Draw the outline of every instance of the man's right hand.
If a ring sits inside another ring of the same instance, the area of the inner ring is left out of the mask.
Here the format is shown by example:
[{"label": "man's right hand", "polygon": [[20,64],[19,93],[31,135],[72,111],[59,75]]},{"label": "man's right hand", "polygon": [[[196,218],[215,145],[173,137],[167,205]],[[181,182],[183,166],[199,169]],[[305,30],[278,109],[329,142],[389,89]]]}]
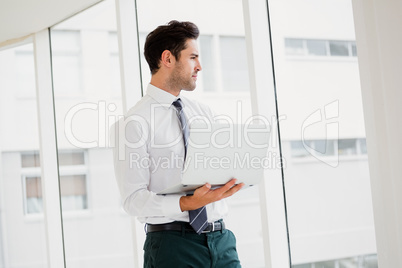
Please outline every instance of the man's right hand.
[{"label": "man's right hand", "polygon": [[215,189],[211,189],[211,185],[207,183],[201,187],[195,190],[194,194],[191,196],[182,196],[180,199],[180,207],[182,211],[186,211],[193,210],[197,209],[206,205],[223,199],[233,195],[243,187],[245,183],[241,183],[236,186],[236,179],[232,179],[222,187]]}]

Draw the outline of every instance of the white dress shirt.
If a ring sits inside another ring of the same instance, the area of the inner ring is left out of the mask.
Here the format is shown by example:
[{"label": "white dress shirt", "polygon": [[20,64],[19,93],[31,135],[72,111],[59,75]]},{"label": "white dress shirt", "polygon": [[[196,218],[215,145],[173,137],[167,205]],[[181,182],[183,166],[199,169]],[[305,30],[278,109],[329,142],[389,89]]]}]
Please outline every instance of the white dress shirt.
[{"label": "white dress shirt", "polygon": [[[213,123],[213,114],[208,107],[179,95],[177,97],[161,89],[149,84],[146,95],[132,108],[128,112],[125,117],[119,120],[111,129],[111,141],[114,146],[114,160],[116,177],[123,202],[123,207],[129,215],[137,216],[140,221],[144,223],[158,224],[176,221],[189,221],[188,211],[181,212],[179,201],[183,194],[157,195],[157,193],[173,185],[180,183],[183,165],[184,147],[182,132],[176,110],[172,103],[179,98],[183,101],[184,111],[191,129],[191,122],[196,122],[195,118],[203,117],[203,121],[208,120]],[[208,222],[216,221],[224,217],[227,212],[226,201],[223,200],[207,205]]]}]

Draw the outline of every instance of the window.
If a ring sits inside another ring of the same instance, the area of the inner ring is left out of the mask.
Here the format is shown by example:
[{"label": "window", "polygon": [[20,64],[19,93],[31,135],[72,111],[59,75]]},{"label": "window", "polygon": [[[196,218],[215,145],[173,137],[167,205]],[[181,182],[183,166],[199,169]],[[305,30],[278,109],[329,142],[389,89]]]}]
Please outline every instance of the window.
[{"label": "window", "polygon": [[329,40],[309,39],[285,38],[285,51],[286,55],[293,56],[322,56],[345,57],[356,57],[357,55],[356,45],[354,41],[341,41]]},{"label": "window", "polygon": [[357,48],[355,43],[353,41],[351,44],[352,52],[352,56],[356,57],[357,55]]},{"label": "window", "polygon": [[358,142],[357,144],[359,149],[358,151],[362,153],[360,154],[367,154],[367,150],[366,139],[364,138],[360,138],[359,140],[358,138]]},{"label": "window", "polygon": [[[10,48],[1,48],[0,53],[0,267],[50,267],[46,245],[47,237],[45,222],[42,215],[37,213],[42,210],[40,178],[39,139],[39,125],[37,105],[34,54],[34,46],[30,39],[26,39],[23,44],[17,44]],[[38,217],[26,217],[27,209],[33,216],[35,212]]]},{"label": "window", "polygon": [[327,54],[326,42],[321,40],[305,40],[306,44],[307,50],[308,55],[322,56],[326,56]]},{"label": "window", "polygon": [[40,177],[34,176],[35,177],[30,177],[26,176],[28,177],[22,177],[25,179],[26,201],[26,205],[25,212],[26,214],[41,213],[43,212],[43,208],[42,189],[41,184]]},{"label": "window", "polygon": [[[112,0],[104,0],[56,25],[50,29],[52,59],[61,63],[53,66],[54,80],[55,107],[58,162],[60,174],[60,188],[62,207],[65,256],[66,267],[134,267],[135,259],[130,224],[130,217],[122,211],[119,192],[114,176],[112,149],[108,147],[109,127],[123,114],[122,110],[119,48],[116,22],[125,23],[116,20],[116,3]],[[67,87],[75,87],[66,94],[66,68],[56,54],[64,50],[63,61],[67,63],[73,63],[71,70],[78,72],[79,76],[74,76],[74,83]],[[140,87],[127,89],[132,92],[140,92]],[[140,73],[129,73],[137,79]],[[131,52],[136,53],[136,47],[132,47]],[[129,4],[125,0],[120,5]],[[121,9],[118,14],[124,13]],[[132,31],[137,31],[133,26]]]},{"label": "window", "polygon": [[[196,23],[200,30],[198,41],[202,70],[197,81],[197,88],[192,92],[181,91],[181,94],[209,106],[215,114],[231,118],[236,123],[244,123],[251,115],[251,108],[249,78],[246,45],[243,21],[243,6],[240,0],[228,2],[224,1],[199,1],[190,4],[184,1],[176,6],[167,1],[159,0],[138,0],[137,4],[138,16],[138,27],[140,33],[148,33],[159,25],[165,24],[171,20],[190,21]],[[263,227],[261,223],[259,196],[259,187],[251,187],[240,192],[228,201],[231,212],[225,220],[237,237],[237,248],[243,267],[264,267],[263,241],[262,239]],[[142,79],[145,89],[150,79],[147,63],[142,58]],[[244,227],[244,214],[248,215],[247,222],[253,222],[253,228],[246,231]],[[145,38],[140,38],[142,50]],[[144,235],[142,229],[138,236]]]},{"label": "window", "polygon": [[331,56],[349,56],[349,43],[344,41],[329,41],[330,48],[330,52]]},{"label": "window", "polygon": [[334,144],[335,144],[333,140],[316,140],[312,143],[313,145],[313,149],[320,154],[322,154],[328,156],[334,155]]},{"label": "window", "polygon": [[60,183],[62,203],[62,207],[64,211],[75,210],[80,210],[88,208],[87,201],[87,192],[86,179],[86,175],[61,175],[60,178]]},{"label": "window", "polygon": [[[87,172],[85,166],[85,151],[80,151],[78,152],[67,152],[59,153],[60,175],[61,198],[63,210],[82,210],[88,208],[87,195]],[[38,152],[32,153],[21,153],[21,167],[25,198],[24,206],[25,214],[43,213],[43,209],[42,190],[40,172],[40,157]]]},{"label": "window", "polygon": [[304,41],[301,39],[296,39],[286,38],[285,41],[286,54],[291,55],[303,55],[305,54]]},{"label": "window", "polygon": [[334,156],[335,154],[335,148],[336,144],[334,140],[304,140],[304,145],[302,141],[290,141],[291,147],[291,156],[295,158],[308,157],[319,154],[321,155],[330,156]]},{"label": "window", "polygon": [[356,155],[357,153],[357,140],[355,139],[342,139],[338,140],[338,151],[339,155]]},{"label": "window", "polygon": [[[291,153],[292,157],[300,158],[302,157],[306,157],[310,156],[310,154],[306,149],[302,141],[292,141],[290,142],[291,146]],[[309,141],[305,141],[306,144],[311,147],[311,142]]]},{"label": "window", "polygon": [[346,0],[323,2],[318,0],[282,0],[270,5],[270,22],[272,33],[273,59],[275,66],[276,98],[280,115],[286,115],[287,119],[279,121],[282,145],[282,155],[288,164],[284,169],[283,176],[288,224],[289,247],[292,266],[297,268],[336,267],[370,267],[360,259],[356,260],[355,256],[375,255],[376,247],[370,185],[370,177],[364,142],[364,119],[361,100],[359,68],[356,58],[356,50],[351,2]]},{"label": "window", "polygon": [[[336,149],[339,156],[349,156],[366,155],[367,151],[365,139],[360,138],[358,139],[346,139],[330,140],[332,139],[324,140],[308,140],[304,141],[304,145],[302,141],[290,141],[291,151],[291,156],[294,158],[298,158],[309,157],[317,153],[322,155],[329,156],[335,156]],[[308,149],[312,149],[309,152]]]}]

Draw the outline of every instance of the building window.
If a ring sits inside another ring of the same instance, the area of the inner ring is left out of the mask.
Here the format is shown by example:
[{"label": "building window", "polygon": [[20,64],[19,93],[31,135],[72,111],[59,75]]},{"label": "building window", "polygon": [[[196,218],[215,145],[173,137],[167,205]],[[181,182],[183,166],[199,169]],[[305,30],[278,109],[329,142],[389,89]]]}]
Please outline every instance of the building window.
[{"label": "building window", "polygon": [[313,148],[311,148],[322,155],[331,156],[335,155],[335,141],[333,140],[315,140],[312,142]]},{"label": "building window", "polygon": [[43,203],[42,194],[41,181],[40,177],[36,176],[32,176],[32,177],[27,176],[23,179],[25,179],[25,184],[26,202],[25,213],[27,214],[42,213],[43,211]]},{"label": "building window", "polygon": [[343,41],[329,41],[330,53],[331,56],[348,56],[350,55],[349,50],[349,42]]},{"label": "building window", "polygon": [[352,55],[352,56],[356,57],[357,55],[357,48],[355,43],[351,43]]},{"label": "building window", "polygon": [[357,139],[341,139],[339,140],[338,141],[338,151],[339,155],[356,155],[357,153]]},{"label": "building window", "polygon": [[285,44],[286,54],[289,55],[303,55],[305,54],[304,41],[301,39],[289,38],[285,38]]},{"label": "building window", "polygon": [[[87,180],[86,155],[85,151],[76,151],[72,152],[61,152],[58,157],[59,163],[61,197],[63,211],[80,210],[88,209],[87,192]],[[40,165],[40,156],[38,152],[32,153],[21,153],[21,166],[24,191],[24,210],[25,214],[34,214],[43,213],[43,202]]]},{"label": "building window", "polygon": [[[297,140],[299,141],[292,141],[290,142],[291,148],[291,156],[297,158],[301,158],[310,156],[310,154],[306,149],[302,141]],[[306,144],[310,147],[311,147],[311,143],[310,141],[306,141]]]},{"label": "building window", "polygon": [[367,154],[367,149],[366,140],[365,138],[362,138],[358,139],[358,151],[362,154]]},{"label": "building window", "polygon": [[335,156],[336,149],[339,156],[352,156],[365,155],[367,154],[366,139],[364,138],[358,138],[356,139],[344,139],[330,140],[332,139],[324,140],[305,140],[303,145],[303,142],[299,140],[290,141],[291,154],[292,158],[300,158],[309,157],[313,154],[317,154],[327,156]]},{"label": "building window", "polygon": [[321,40],[305,40],[307,50],[307,54],[309,55],[318,56],[326,56],[327,54],[327,49],[326,42]]},{"label": "building window", "polygon": [[322,56],[345,57],[357,57],[357,52],[355,41],[324,40],[314,39],[287,38],[285,38],[285,51],[286,55],[293,56]]}]

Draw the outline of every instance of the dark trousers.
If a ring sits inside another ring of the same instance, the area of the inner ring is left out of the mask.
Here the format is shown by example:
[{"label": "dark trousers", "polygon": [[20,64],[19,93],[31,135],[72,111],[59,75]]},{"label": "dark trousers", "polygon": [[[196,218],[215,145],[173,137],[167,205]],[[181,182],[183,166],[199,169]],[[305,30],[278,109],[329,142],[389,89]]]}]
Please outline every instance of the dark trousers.
[{"label": "dark trousers", "polygon": [[147,234],[146,240],[144,246],[144,268],[180,268],[184,267],[201,268],[237,268],[241,267],[236,248],[236,239],[234,235],[231,231],[226,229],[226,230],[198,235],[195,233],[180,231],[172,231],[152,232]]}]

